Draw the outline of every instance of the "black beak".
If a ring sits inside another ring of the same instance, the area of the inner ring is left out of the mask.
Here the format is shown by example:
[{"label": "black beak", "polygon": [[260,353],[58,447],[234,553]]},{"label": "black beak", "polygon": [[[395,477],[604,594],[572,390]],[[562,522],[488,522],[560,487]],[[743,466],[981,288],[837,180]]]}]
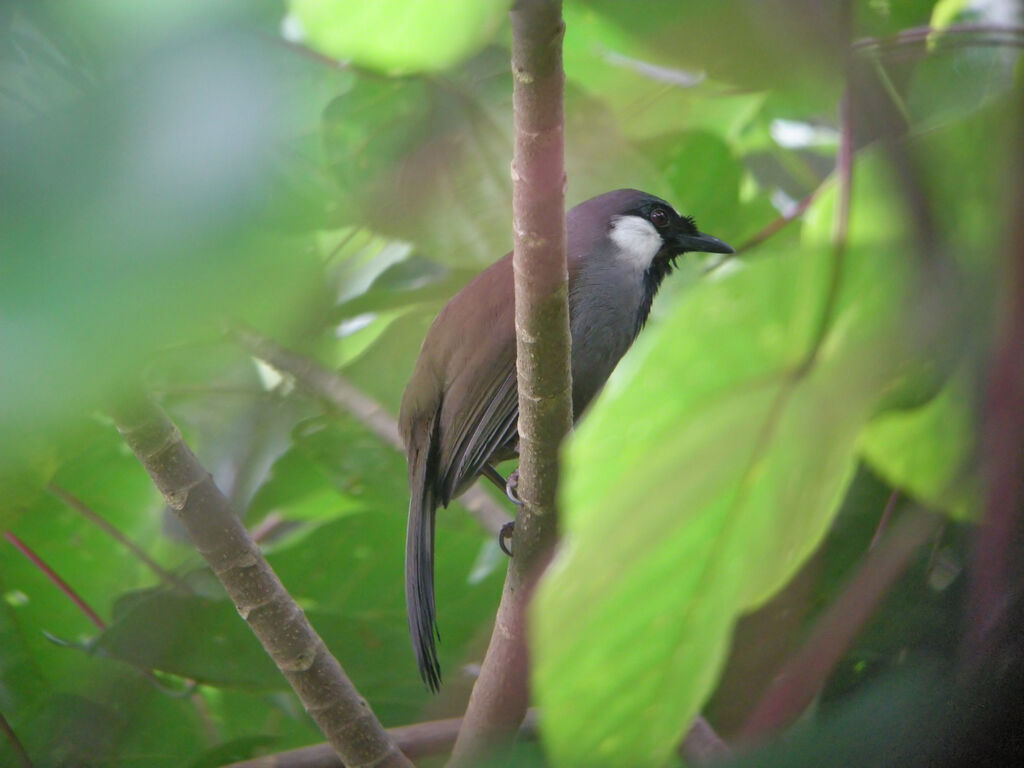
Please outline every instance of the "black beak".
[{"label": "black beak", "polygon": [[723,241],[710,235],[699,232],[695,234],[678,234],[674,236],[675,243],[682,251],[693,252],[731,254],[736,253],[734,249]]}]

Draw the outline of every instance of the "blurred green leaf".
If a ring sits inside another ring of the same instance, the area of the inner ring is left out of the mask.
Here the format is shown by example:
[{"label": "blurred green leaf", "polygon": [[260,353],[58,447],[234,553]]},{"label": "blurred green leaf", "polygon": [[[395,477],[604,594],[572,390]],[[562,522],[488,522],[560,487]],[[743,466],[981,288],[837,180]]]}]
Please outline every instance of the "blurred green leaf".
[{"label": "blurred green leaf", "polygon": [[331,101],[324,110],[322,132],[328,166],[348,199],[341,205],[342,222],[351,223],[363,219],[362,211],[357,207],[383,175],[389,175],[405,155],[417,148],[429,124],[433,103],[433,89],[424,81],[416,78],[386,79],[355,77],[349,89]]},{"label": "blurred green leaf", "polygon": [[299,24],[303,38],[314,48],[329,55],[392,74],[446,69],[480,49],[492,38],[505,18],[509,0],[481,0],[470,3],[436,3],[429,0],[386,0],[368,3],[357,0],[289,0],[290,12]]},{"label": "blurred green leaf", "polygon": [[[301,260],[301,244],[268,228],[273,215],[275,151],[287,121],[287,88],[298,67],[283,48],[272,53],[239,28],[204,26],[194,19],[148,51],[131,51],[106,66],[91,60],[89,70],[75,70],[86,84],[65,76],[67,88],[40,90],[29,110],[0,110],[0,198],[0,225],[5,233],[0,249],[0,302],[4,307],[0,339],[7,362],[0,373],[0,421],[6,429],[50,431],[82,407],[91,407],[152,358],[154,348],[216,335],[224,318],[239,315],[278,323],[290,316],[311,287],[313,263]],[[25,55],[32,69],[48,69],[49,48]],[[116,35],[117,13],[113,11],[103,35]],[[265,302],[263,293],[273,283],[276,301]]]},{"label": "blurred green leaf", "polygon": [[[706,75],[712,81],[754,90],[773,89],[794,108],[817,109],[833,102],[839,74],[837,7],[794,0],[768,0],[764,2],[729,0],[679,5],[672,14],[664,3],[654,1],[622,3],[615,0],[576,0],[566,4],[567,39],[576,34],[577,38],[567,45],[567,70],[571,73],[581,53],[619,63],[622,55],[636,61],[693,76]],[[678,83],[662,81],[664,91],[680,87]],[[590,67],[597,74],[603,68],[594,62]],[[621,96],[613,91],[607,97],[613,100]]]},{"label": "blurred green leaf", "polygon": [[975,518],[980,508],[979,481],[973,466],[975,426],[968,377],[962,372],[944,387],[938,395],[916,409],[883,414],[875,419],[865,428],[860,444],[865,460],[890,484],[903,490],[928,507],[945,511],[961,519]]},{"label": "blurred green leaf", "polygon": [[734,156],[725,142],[713,134],[702,132],[690,132],[663,138],[658,144],[663,146],[661,167],[672,190],[671,202],[679,210],[695,216],[701,230],[713,233],[724,233],[737,226],[741,178],[744,171],[739,159]]},{"label": "blurred green leaf", "polygon": [[138,595],[129,593],[122,598],[130,603],[125,609],[116,610],[117,619],[90,644],[93,652],[122,660],[142,669],[158,670],[194,680],[198,683],[221,686],[241,686],[277,689],[285,688],[287,683],[229,601],[155,591]]}]

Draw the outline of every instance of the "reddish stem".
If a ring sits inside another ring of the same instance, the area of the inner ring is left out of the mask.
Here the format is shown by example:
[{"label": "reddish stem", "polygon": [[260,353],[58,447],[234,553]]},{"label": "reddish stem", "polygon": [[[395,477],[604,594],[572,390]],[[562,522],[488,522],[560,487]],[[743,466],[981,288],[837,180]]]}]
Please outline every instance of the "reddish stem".
[{"label": "reddish stem", "polygon": [[896,505],[900,498],[900,491],[897,489],[892,492],[887,502],[869,546],[869,551],[875,548],[885,531]]},{"label": "reddish stem", "polygon": [[33,764],[22,744],[13,729],[9,724],[1,711],[0,713],[0,731],[11,745],[13,751],[16,755],[22,768],[33,768]]},{"label": "reddish stem", "polygon": [[83,516],[128,550],[142,563],[147,567],[162,581],[168,585],[182,591],[188,592],[189,588],[179,579],[164,569],[145,553],[139,546],[129,539],[108,521],[77,497],[54,483],[49,483],[48,491]]},{"label": "reddish stem", "polygon": [[98,629],[104,630],[106,625],[102,618],[80,597],[74,589],[47,564],[26,544],[10,531],[6,531],[4,535],[8,541],[24,555],[82,611]]},{"label": "reddish stem", "polygon": [[806,643],[784,667],[763,695],[741,731],[741,739],[748,740],[759,738],[795,720],[815,698],[834,668],[891,587],[908,566],[917,550],[930,538],[938,527],[940,521],[934,515],[915,509],[902,516],[876,548],[870,551],[853,577],[839,596],[818,620]]}]

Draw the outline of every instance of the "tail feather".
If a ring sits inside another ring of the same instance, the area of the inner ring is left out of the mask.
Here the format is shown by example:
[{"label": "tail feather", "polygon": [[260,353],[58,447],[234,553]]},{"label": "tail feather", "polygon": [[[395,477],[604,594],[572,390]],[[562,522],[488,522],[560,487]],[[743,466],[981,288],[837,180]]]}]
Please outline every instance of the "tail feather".
[{"label": "tail feather", "polygon": [[431,691],[436,692],[440,689],[441,675],[435,639],[441,640],[437,629],[434,595],[434,538],[437,501],[429,480],[428,463],[430,453],[429,440],[423,451],[410,452],[410,501],[406,543],[405,582],[407,614],[410,633],[421,677]]}]

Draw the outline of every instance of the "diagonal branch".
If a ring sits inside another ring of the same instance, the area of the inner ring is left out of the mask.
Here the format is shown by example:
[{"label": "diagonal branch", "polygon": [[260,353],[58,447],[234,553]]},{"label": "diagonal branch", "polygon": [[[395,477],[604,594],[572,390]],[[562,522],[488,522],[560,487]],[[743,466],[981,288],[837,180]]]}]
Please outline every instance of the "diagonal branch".
[{"label": "diagonal branch", "polygon": [[512,166],[515,243],[513,256],[519,404],[519,492],[524,504],[517,515],[513,551],[491,641],[471,697],[450,766],[476,765],[483,754],[513,739],[526,711],[529,697],[525,620],[529,596],[554,547],[557,531],[556,502],[559,445],[571,428],[572,416],[564,190],[564,73],[562,62],[563,19],[559,0],[520,0],[511,9],[514,120],[516,133]]},{"label": "diagonal branch", "polygon": [[384,767],[411,768],[411,764],[389,737],[373,713],[281,583],[210,476],[184,442],[179,431],[163,412],[144,395],[117,404],[112,410],[119,432],[151,477],[169,505],[177,513],[200,554],[204,557],[243,617],[346,765],[352,768]]},{"label": "diagonal branch", "polygon": [[169,587],[187,593],[191,591],[188,586],[172,573],[163,568],[158,564],[139,546],[79,498],[55,483],[51,482],[47,487],[47,491],[87,519],[128,550],[135,557]]},{"label": "diagonal branch", "polygon": [[834,668],[894,584],[905,571],[922,545],[932,538],[940,526],[940,518],[923,510],[915,508],[907,512],[877,544],[873,543],[862,563],[838,597],[819,618],[805,644],[786,664],[763,695],[743,727],[740,738],[747,741],[758,739],[796,720],[819,693]]},{"label": "diagonal branch", "polygon": [[[348,413],[368,428],[384,442],[401,451],[403,447],[394,418],[378,403],[355,386],[339,373],[308,357],[282,346],[250,329],[236,328],[233,333],[236,340],[250,353],[280,372],[293,378],[299,389],[337,411]],[[507,512],[477,483],[459,498],[459,503],[472,513],[486,530],[496,537],[508,519]]]},{"label": "diagonal branch", "polygon": [[[410,759],[415,760],[442,754],[450,750],[455,740],[463,718],[450,718],[411,724],[387,729],[388,733]],[[345,768],[327,744],[318,744],[230,764],[223,768]],[[519,732],[520,739],[532,739],[536,737],[536,713],[530,709]]]}]

